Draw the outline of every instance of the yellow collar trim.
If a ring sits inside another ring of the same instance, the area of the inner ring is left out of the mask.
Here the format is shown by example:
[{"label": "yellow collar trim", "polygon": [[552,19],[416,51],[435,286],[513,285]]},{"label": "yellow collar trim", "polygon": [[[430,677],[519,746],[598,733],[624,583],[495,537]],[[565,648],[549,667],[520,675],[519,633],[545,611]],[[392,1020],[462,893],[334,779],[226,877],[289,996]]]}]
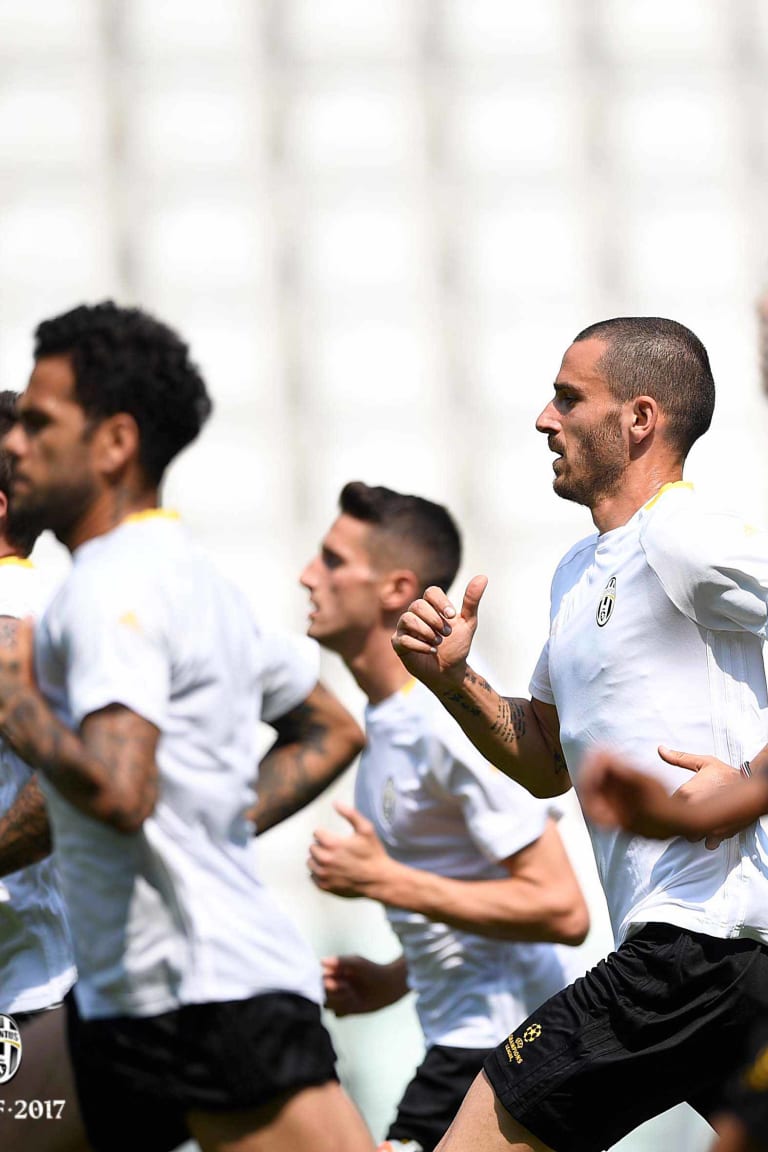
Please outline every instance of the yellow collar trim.
[{"label": "yellow collar trim", "polygon": [[27,558],[12,556],[8,556],[0,558],[0,565],[11,566],[17,566],[30,569],[34,568],[33,562]]},{"label": "yellow collar trim", "polygon": [[418,681],[415,677],[411,677],[402,687],[399,691],[404,695],[408,695],[412,691]]},{"label": "yellow collar trim", "polygon": [[125,517],[121,524],[140,522],[154,519],[181,520],[180,514],[177,511],[161,508],[152,508],[131,514]]},{"label": "yellow collar trim", "polygon": [[659,500],[664,493],[669,490],[675,488],[681,488],[693,490],[694,486],[692,482],[681,481],[670,482],[662,486],[660,490],[656,494],[644,507],[646,510],[652,508]]}]

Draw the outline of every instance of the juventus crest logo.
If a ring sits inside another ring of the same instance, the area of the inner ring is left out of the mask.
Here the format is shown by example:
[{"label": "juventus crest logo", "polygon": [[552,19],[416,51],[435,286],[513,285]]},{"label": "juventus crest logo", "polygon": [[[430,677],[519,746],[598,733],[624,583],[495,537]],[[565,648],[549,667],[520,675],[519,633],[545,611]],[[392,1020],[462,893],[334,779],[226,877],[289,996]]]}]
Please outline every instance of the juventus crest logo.
[{"label": "juventus crest logo", "polygon": [[597,607],[596,616],[597,626],[602,627],[606,625],[612,614],[616,597],[616,587],[617,581],[614,575],[607,583]]},{"label": "juventus crest logo", "polygon": [[22,1055],[22,1041],[19,1029],[13,1017],[0,1013],[0,1084],[8,1082],[14,1075],[18,1069]]}]

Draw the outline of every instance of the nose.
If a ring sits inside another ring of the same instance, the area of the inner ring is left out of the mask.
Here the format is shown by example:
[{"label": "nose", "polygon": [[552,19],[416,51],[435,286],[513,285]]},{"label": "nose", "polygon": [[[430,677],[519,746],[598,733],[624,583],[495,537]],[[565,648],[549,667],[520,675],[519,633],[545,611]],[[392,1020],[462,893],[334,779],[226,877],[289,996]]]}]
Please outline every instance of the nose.
[{"label": "nose", "polygon": [[560,421],[556,410],[554,406],[554,402],[550,400],[549,402],[538,416],[535,424],[536,430],[543,434],[547,435],[560,430]]},{"label": "nose", "polygon": [[20,444],[23,438],[21,426],[17,421],[9,429],[4,436],[0,437],[0,448],[14,457],[18,457],[21,453]]},{"label": "nose", "polygon": [[314,580],[313,575],[316,568],[318,558],[314,557],[304,568],[300,575],[299,580],[301,586],[311,591],[316,581]]}]

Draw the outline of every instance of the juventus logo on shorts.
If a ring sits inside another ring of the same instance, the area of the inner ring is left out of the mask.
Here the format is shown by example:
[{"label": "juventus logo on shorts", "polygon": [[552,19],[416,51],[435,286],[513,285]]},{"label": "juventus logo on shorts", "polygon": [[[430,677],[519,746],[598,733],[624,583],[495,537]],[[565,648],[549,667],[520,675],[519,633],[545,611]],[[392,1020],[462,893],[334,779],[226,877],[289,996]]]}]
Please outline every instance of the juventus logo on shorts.
[{"label": "juventus logo on shorts", "polygon": [[15,1021],[11,1016],[0,1014],[0,1084],[10,1081],[18,1069],[21,1062],[22,1050],[21,1034]]},{"label": "juventus logo on shorts", "polygon": [[606,625],[612,614],[616,596],[616,587],[617,581],[615,576],[611,577],[606,586],[597,607],[596,618],[597,626],[602,627]]}]

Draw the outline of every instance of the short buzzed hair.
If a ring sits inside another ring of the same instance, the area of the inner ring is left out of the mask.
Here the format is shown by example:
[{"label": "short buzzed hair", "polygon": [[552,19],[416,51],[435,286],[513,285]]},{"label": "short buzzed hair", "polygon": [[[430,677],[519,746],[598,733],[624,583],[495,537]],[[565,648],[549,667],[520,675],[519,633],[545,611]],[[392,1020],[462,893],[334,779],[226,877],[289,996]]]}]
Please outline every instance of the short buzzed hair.
[{"label": "short buzzed hair", "polygon": [[360,480],[345,484],[340,495],[339,504],[341,512],[374,527],[387,555],[399,557],[394,563],[402,563],[413,569],[423,590],[434,584],[447,591],[455,578],[461,561],[461,538],[454,520],[445,507],[418,496],[403,494],[382,486],[371,487]]},{"label": "short buzzed hair", "polygon": [[670,437],[684,459],[694,442],[709,428],[714,410],[715,386],[706,349],[693,332],[678,322],[658,317],[619,317],[599,322],[586,328],[576,336],[574,343],[590,339],[602,340],[608,345],[598,364],[614,398],[623,402],[644,394],[652,396],[667,417]]}]

